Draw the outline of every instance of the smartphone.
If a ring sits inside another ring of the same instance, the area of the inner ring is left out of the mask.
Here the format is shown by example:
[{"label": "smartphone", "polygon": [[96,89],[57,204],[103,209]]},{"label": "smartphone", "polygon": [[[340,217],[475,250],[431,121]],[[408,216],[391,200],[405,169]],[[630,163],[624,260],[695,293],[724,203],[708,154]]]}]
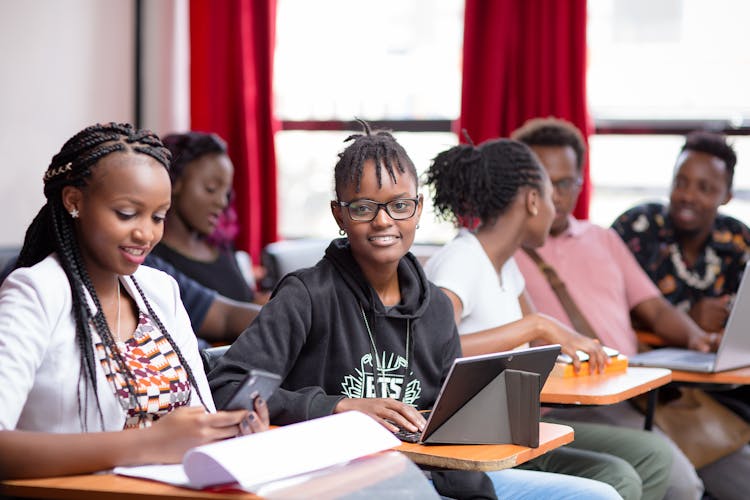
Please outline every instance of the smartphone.
[{"label": "smartphone", "polygon": [[279,375],[259,369],[252,369],[247,376],[243,379],[234,392],[227,403],[220,409],[228,411],[242,409],[246,409],[253,411],[255,398],[260,397],[267,401],[280,384],[281,378]]}]

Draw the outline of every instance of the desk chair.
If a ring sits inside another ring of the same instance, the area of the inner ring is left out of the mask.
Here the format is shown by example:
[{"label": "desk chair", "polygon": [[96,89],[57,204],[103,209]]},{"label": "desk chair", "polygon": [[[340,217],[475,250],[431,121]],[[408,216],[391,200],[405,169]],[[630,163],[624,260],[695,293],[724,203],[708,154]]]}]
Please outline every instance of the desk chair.
[{"label": "desk chair", "polygon": [[266,245],[262,251],[261,262],[267,273],[262,282],[262,289],[273,289],[282,277],[290,272],[303,268],[314,266],[323,256],[326,248],[330,244],[330,240],[310,239],[299,239],[279,241]]},{"label": "desk chair", "polygon": [[643,330],[636,330],[636,335],[638,342],[639,346],[639,350],[644,350],[640,348],[642,347],[649,348],[665,346],[666,344],[664,340],[660,337],[654,333],[649,331]]},{"label": "desk chair", "polygon": [[229,349],[230,345],[225,345],[223,346],[213,347],[204,349],[200,351],[201,358],[202,360],[205,373],[208,374],[216,365],[218,361],[226,352]]}]

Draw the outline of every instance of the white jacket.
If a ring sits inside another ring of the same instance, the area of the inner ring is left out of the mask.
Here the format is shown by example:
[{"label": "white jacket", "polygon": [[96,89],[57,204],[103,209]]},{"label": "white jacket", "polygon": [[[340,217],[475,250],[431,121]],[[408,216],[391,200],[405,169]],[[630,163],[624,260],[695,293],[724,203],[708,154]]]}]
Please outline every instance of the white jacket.
[{"label": "white jacket", "polygon": [[[79,351],[75,336],[75,323],[72,311],[72,297],[68,279],[54,254],[30,268],[19,268],[9,275],[0,289],[0,429],[66,433],[82,432],[83,428],[79,414],[78,387],[84,395],[83,377],[79,377],[81,365]],[[169,275],[152,268],[140,266],[134,275],[152,307],[178,346],[191,368],[205,402],[213,412],[214,407],[189,319],[181,301],[176,283]],[[100,362],[96,362],[98,392],[106,431],[123,429],[125,415],[111,387],[106,381]],[[88,431],[102,430],[95,400],[90,388],[85,406]],[[142,311],[148,311],[130,277],[122,277],[122,282]],[[190,405],[201,405],[197,393],[193,389]],[[96,332],[92,332],[94,342],[99,340]]]}]

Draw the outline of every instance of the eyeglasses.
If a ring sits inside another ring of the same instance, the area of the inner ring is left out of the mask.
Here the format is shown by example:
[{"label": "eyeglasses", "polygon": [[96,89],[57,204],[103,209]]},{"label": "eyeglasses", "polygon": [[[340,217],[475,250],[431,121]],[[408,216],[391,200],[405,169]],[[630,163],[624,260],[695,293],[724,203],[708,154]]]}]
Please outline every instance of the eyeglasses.
[{"label": "eyeglasses", "polygon": [[414,216],[420,198],[398,198],[385,203],[380,203],[367,199],[363,199],[350,202],[333,201],[338,205],[347,209],[350,218],[355,221],[368,222],[374,220],[378,212],[382,207],[393,220],[403,220],[408,219]]},{"label": "eyeglasses", "polygon": [[580,187],[582,184],[582,179],[578,178],[572,178],[568,177],[552,182],[553,188],[557,190],[561,194],[567,194],[571,193],[574,189]]}]

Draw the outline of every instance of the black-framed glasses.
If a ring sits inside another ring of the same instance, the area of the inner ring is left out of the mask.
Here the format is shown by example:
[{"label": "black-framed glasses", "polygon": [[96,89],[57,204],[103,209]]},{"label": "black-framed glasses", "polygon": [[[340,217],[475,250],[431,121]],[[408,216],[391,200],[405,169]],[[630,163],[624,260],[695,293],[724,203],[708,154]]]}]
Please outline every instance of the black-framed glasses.
[{"label": "black-framed glasses", "polygon": [[372,200],[364,199],[349,202],[333,201],[339,206],[347,209],[350,218],[355,221],[368,222],[374,220],[381,207],[393,220],[403,220],[411,218],[415,215],[419,200],[418,196],[417,198],[402,198],[394,199],[385,203],[380,203]]},{"label": "black-framed glasses", "polygon": [[553,188],[557,190],[560,194],[567,194],[571,193],[574,189],[580,187],[582,184],[582,179],[579,177],[574,178],[570,177],[565,178],[561,179],[552,182]]}]

